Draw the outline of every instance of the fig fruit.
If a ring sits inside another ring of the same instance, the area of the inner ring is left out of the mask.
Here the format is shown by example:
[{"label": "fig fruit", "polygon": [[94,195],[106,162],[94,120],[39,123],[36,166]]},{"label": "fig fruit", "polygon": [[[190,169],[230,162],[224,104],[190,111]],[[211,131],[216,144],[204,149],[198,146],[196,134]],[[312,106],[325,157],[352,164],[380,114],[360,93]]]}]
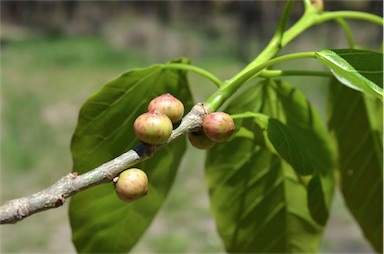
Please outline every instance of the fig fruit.
[{"label": "fig fruit", "polygon": [[122,172],[119,176],[115,184],[115,191],[118,197],[122,200],[128,202],[138,199],[146,195],[148,191],[148,178],[145,172],[140,169],[136,168],[131,168],[133,169],[128,169]]},{"label": "fig fruit", "polygon": [[233,119],[227,113],[221,112],[215,112],[209,114],[204,117],[202,125],[203,129],[204,132],[207,137],[216,142],[224,142],[228,140],[230,138],[234,131],[235,127]]},{"label": "fig fruit", "polygon": [[162,144],[166,142],[172,133],[173,127],[171,120],[168,117],[157,110],[152,111],[148,112],[141,115],[135,120],[134,125],[134,130],[136,135],[139,140],[145,143],[150,144]]},{"label": "fig fruit", "polygon": [[192,132],[188,134],[188,138],[191,144],[196,148],[204,150],[206,149],[210,149],[215,143],[215,142],[206,136],[203,131],[198,131],[196,132]]},{"label": "fig fruit", "polygon": [[168,93],[162,95],[155,98],[149,103],[148,107],[148,111],[157,110],[169,117],[172,122],[172,123],[176,123],[180,121],[183,116],[184,112],[184,106],[182,102],[170,94]]}]

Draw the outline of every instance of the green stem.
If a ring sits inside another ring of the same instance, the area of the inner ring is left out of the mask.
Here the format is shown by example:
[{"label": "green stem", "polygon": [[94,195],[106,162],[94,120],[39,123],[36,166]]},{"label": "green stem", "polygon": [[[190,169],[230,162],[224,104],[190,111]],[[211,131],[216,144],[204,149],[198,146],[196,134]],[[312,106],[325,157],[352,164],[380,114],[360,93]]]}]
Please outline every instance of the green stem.
[{"label": "green stem", "polygon": [[355,11],[346,11],[324,12],[319,12],[315,8],[310,8],[306,10],[306,11],[299,21],[288,30],[287,30],[281,43],[281,46],[284,47],[304,31],[310,27],[314,25],[318,25],[325,22],[332,20],[345,19],[357,19],[366,21],[377,24],[383,26],[383,19],[376,15],[368,13]]},{"label": "green stem", "polygon": [[353,38],[353,34],[349,26],[345,20],[341,18],[336,19],[336,20],[342,28],[344,31],[346,37],[348,41],[350,48],[354,48],[355,46],[354,40]]},{"label": "green stem", "polygon": [[250,79],[260,74],[262,70],[283,61],[301,58],[315,58],[315,52],[307,52],[290,54],[272,59],[279,52],[281,48],[285,46],[304,31],[314,25],[322,23],[331,20],[339,20],[344,18],[353,19],[358,19],[363,20],[381,25],[383,25],[383,20],[378,16],[364,12],[350,11],[322,12],[315,8],[309,8],[308,1],[305,11],[302,17],[289,29],[286,32],[282,33],[283,26],[285,26],[291,6],[292,1],[288,2],[276,33],[267,46],[254,60],[232,78],[224,83],[206,102],[207,110],[210,112],[215,111],[240,87]]},{"label": "green stem", "polygon": [[243,113],[235,114],[231,115],[232,120],[233,119],[237,119],[252,118],[257,118],[263,120],[267,120],[269,117],[267,115],[260,113],[252,112],[248,111]]},{"label": "green stem", "polygon": [[207,71],[206,70],[193,65],[177,63],[168,63],[161,66],[165,69],[174,69],[190,71],[194,72],[200,75],[205,77],[210,80],[219,88],[223,85],[223,82],[213,74]]},{"label": "green stem", "polygon": [[328,72],[320,71],[312,71],[292,70],[263,70],[260,74],[259,76],[263,78],[270,78],[286,76],[310,76],[329,77],[333,77],[332,73]]},{"label": "green stem", "polygon": [[288,0],[285,6],[277,28],[275,33],[274,36],[280,39],[280,42],[284,34],[286,27],[286,25],[290,16],[291,11],[294,3],[294,0]]},{"label": "green stem", "polygon": [[238,78],[229,80],[221,87],[210,97],[206,100],[205,104],[209,113],[215,111],[230,97],[244,84],[250,79],[258,75],[264,69],[282,62],[290,60],[305,58],[316,58],[316,52],[301,52],[299,53],[295,53],[289,54],[274,58],[259,65],[252,68],[242,75],[240,76],[235,76]]},{"label": "green stem", "polygon": [[303,0],[303,2],[305,10],[310,9],[308,8],[313,8],[312,4],[310,0]]},{"label": "green stem", "polygon": [[318,16],[316,20],[316,24],[320,24],[330,20],[341,19],[339,18],[348,19],[356,19],[365,21],[373,23],[378,25],[383,26],[383,19],[380,17],[376,15],[364,12],[354,11],[333,11],[331,12],[324,12],[320,15]]},{"label": "green stem", "polygon": [[274,35],[264,50],[247,66],[235,76],[232,79],[234,80],[241,76],[249,70],[253,68],[261,63],[266,61],[277,55],[282,46],[281,45],[283,38],[287,21],[288,21],[292,7],[294,3],[294,0],[288,0],[284,8],[281,18],[280,18],[278,26]]},{"label": "green stem", "polygon": [[280,21],[277,31],[274,36],[263,51],[252,62],[236,75],[233,79],[237,79],[237,78],[245,73],[259,64],[268,60],[277,55],[280,49],[285,46],[302,33],[307,29],[314,25],[323,23],[330,20],[339,20],[344,18],[351,19],[358,19],[378,24],[383,26],[383,19],[376,15],[368,13],[355,11],[346,11],[324,12],[319,12],[319,10],[315,8],[311,8],[307,6],[303,15],[292,27],[282,34],[281,33],[283,25],[285,26],[291,6],[290,7],[291,2],[288,2],[283,13],[284,15]]},{"label": "green stem", "polygon": [[319,15],[317,10],[313,8],[307,8],[302,17],[289,29],[285,32],[284,37],[282,41],[282,47],[286,46],[286,45],[294,39],[304,31],[314,25],[315,21],[315,17]]},{"label": "green stem", "polygon": [[235,84],[239,84],[237,85],[240,86],[251,78],[258,74],[258,73],[264,69],[277,64],[285,61],[298,59],[307,58],[316,58],[316,52],[300,52],[298,53],[293,53],[281,56],[274,58],[256,66],[249,70],[242,76],[234,80],[230,80],[229,82],[231,82],[230,86],[235,86]]}]

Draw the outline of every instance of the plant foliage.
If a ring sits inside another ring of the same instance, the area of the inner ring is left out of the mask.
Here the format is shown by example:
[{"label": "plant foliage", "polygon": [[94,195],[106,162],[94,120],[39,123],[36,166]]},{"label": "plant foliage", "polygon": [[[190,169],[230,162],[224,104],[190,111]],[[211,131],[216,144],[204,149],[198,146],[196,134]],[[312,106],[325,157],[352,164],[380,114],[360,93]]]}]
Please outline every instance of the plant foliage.
[{"label": "plant foliage", "polygon": [[[138,143],[133,131],[133,123],[136,117],[145,111],[148,104],[151,99],[166,92],[170,92],[182,100],[188,111],[192,107],[192,102],[185,71],[175,70],[163,70],[160,64],[146,68],[133,70],[126,73],[106,84],[103,88],[88,99],[81,109],[77,126],[72,141],[71,147],[74,165],[73,170],[79,173],[83,173],[116,157],[129,149]],[[69,212],[73,235],[72,238],[78,252],[86,252],[90,253],[103,252],[113,253],[126,252],[135,244],[148,226],[163,202],[173,182],[178,166],[185,151],[186,145],[185,139],[180,139],[161,150],[150,160],[145,161],[137,166],[147,173],[150,184],[150,191],[146,198],[127,204],[118,199],[113,190],[113,184],[98,186],[80,193],[71,199]],[[176,62],[188,62],[185,58]]]},{"label": "plant foliage", "polygon": [[[229,252],[256,252],[260,253],[313,252],[317,250],[321,238],[323,227],[327,219],[333,190],[332,167],[333,163],[323,125],[317,113],[301,93],[285,82],[277,81],[268,81],[248,88],[225,109],[229,113],[236,112],[240,109],[261,113],[270,116],[261,122],[257,117],[237,122],[238,131],[231,141],[215,147],[208,152],[206,175],[211,197],[211,204],[220,234]],[[268,149],[267,143],[272,144],[274,149]],[[311,184],[307,185],[309,175]]]},{"label": "plant foliage", "polygon": [[[217,111],[224,104],[223,110],[233,115],[237,130],[228,142],[217,144],[207,152],[205,175],[213,216],[216,222],[218,232],[227,251],[239,253],[313,253],[318,251],[329,216],[334,189],[339,186],[349,209],[359,224],[366,238],[378,252],[382,252],[383,240],[383,147],[382,143],[383,133],[382,119],[383,75],[382,54],[366,50],[346,49],[326,49],[316,52],[306,52],[277,56],[280,48],[311,26],[332,19],[339,20],[347,34],[351,36],[348,25],[342,22],[344,18],[357,18],[382,25],[382,19],[370,14],[357,12],[324,12],[316,5],[312,6],[310,1],[304,1],[305,12],[302,18],[287,31],[285,27],[293,1],[289,0],[275,36],[259,56],[231,79],[223,82],[207,71],[192,65],[185,59],[129,71],[108,83],[88,99],[81,109],[78,122],[71,144],[74,165],[73,170],[80,173],[86,172],[118,156],[138,144],[133,131],[133,123],[136,117],[146,111],[147,104],[153,98],[164,93],[171,93],[183,102],[188,112],[193,103],[185,71],[192,71],[206,77],[218,86],[217,91],[203,103],[211,111]],[[139,239],[161,206],[173,182],[186,146],[186,139],[178,139],[159,150],[155,156],[139,165],[149,176],[150,191],[148,196],[138,201],[127,204],[120,201],[115,195],[112,184],[96,187],[76,195],[71,201],[69,210],[74,244],[79,252],[99,252],[108,253],[127,252]],[[282,78],[288,74],[321,76],[329,78],[332,74],[328,98],[328,127],[304,94]],[[330,72],[291,70],[285,71],[273,69],[276,63],[300,58],[315,58],[322,64],[329,68]]]},{"label": "plant foliage", "polygon": [[339,81],[345,85],[357,90],[362,91],[381,99],[383,98],[384,92],[382,87],[383,81],[383,54],[381,53],[364,50],[348,49],[343,49],[339,50],[323,50],[316,53],[319,60],[321,62],[331,69],[332,72]]},{"label": "plant foliage", "polygon": [[366,238],[371,242],[377,252],[383,252],[383,147],[382,143],[383,133],[383,111],[382,102],[374,97],[368,96],[345,87],[333,79],[329,92],[329,127],[333,134],[338,144],[338,169],[340,180],[340,187],[346,203],[349,209],[359,224]]}]

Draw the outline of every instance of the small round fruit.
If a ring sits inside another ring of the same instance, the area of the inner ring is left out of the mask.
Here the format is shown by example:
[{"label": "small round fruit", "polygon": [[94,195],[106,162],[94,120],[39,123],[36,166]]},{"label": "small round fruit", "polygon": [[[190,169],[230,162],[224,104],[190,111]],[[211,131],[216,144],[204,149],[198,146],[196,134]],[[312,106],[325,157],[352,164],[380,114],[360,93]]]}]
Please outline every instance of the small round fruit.
[{"label": "small round fruit", "polygon": [[118,197],[122,200],[128,202],[138,199],[146,195],[148,190],[148,179],[146,173],[140,169],[134,168],[123,171],[120,174],[116,183],[115,184],[115,191]]},{"label": "small round fruit", "polygon": [[215,143],[214,141],[210,139],[205,135],[203,131],[199,131],[195,132],[192,132],[188,134],[188,138],[191,144],[196,148],[204,150],[205,149],[210,149]]},{"label": "small round fruit", "polygon": [[136,135],[139,140],[145,143],[150,144],[162,144],[166,142],[172,133],[173,127],[171,120],[168,117],[157,110],[152,111],[148,112],[141,115],[135,120],[134,125],[134,130]]},{"label": "small round fruit", "polygon": [[160,111],[162,113],[169,117],[172,122],[172,123],[176,123],[180,121],[183,116],[184,112],[184,106],[181,101],[176,98],[170,94],[169,93],[161,95],[155,98],[149,103],[148,107],[148,111],[151,111],[156,109]]},{"label": "small round fruit", "polygon": [[223,112],[216,112],[208,114],[204,117],[202,126],[204,132],[207,137],[216,142],[224,142],[228,140],[230,138],[234,131],[235,127],[233,120],[229,115]]}]

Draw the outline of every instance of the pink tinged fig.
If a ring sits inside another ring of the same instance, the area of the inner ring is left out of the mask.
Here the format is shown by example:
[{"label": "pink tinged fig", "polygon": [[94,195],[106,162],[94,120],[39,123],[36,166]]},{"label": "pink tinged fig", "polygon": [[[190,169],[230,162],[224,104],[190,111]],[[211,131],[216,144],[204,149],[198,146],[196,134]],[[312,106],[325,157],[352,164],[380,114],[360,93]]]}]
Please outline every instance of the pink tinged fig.
[{"label": "pink tinged fig", "polygon": [[169,93],[161,95],[155,98],[149,103],[148,107],[148,111],[157,110],[169,117],[172,122],[172,123],[176,123],[180,121],[183,116],[184,112],[184,106],[181,101],[176,98],[170,94]]},{"label": "pink tinged fig", "polygon": [[192,132],[188,134],[188,138],[191,144],[196,148],[204,150],[205,149],[210,149],[215,143],[214,141],[210,139],[205,135],[203,131],[199,131],[195,132]]},{"label": "pink tinged fig", "polygon": [[118,197],[122,200],[128,202],[138,199],[146,195],[148,191],[148,178],[145,172],[140,169],[136,168],[132,168],[124,171],[120,174],[115,184],[115,191]]},{"label": "pink tinged fig", "polygon": [[223,112],[216,112],[208,114],[204,117],[202,126],[204,132],[207,137],[216,142],[224,142],[228,140],[234,132],[235,128],[234,122],[232,118],[227,114]]},{"label": "pink tinged fig", "polygon": [[145,143],[150,144],[162,144],[166,142],[172,133],[173,127],[171,120],[168,117],[157,110],[152,110],[152,111],[145,113],[141,115],[135,120],[134,125],[134,130],[136,135],[139,140]]}]

